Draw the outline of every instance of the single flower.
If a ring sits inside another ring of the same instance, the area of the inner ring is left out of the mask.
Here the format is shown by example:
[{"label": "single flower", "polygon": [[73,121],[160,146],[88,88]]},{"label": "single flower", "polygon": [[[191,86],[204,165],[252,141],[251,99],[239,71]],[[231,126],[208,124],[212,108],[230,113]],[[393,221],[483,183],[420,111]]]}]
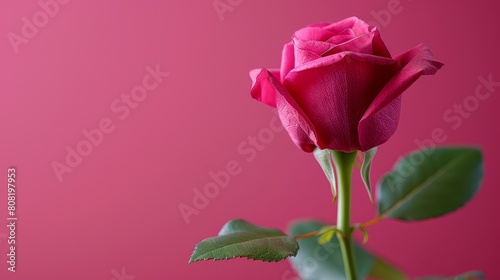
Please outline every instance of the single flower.
[{"label": "single flower", "polygon": [[394,133],[398,125],[401,103],[401,94],[422,75],[433,75],[444,65],[437,61],[426,46],[420,45],[411,50],[393,58],[381,38],[378,30],[355,17],[351,17],[338,22],[312,25],[295,32],[291,41],[284,46],[280,69],[257,69],[250,72],[253,83],[251,91],[252,97],[268,105],[276,107],[282,123],[295,144],[307,152],[311,152],[316,148],[350,152],[358,150],[365,151],[385,143]]}]

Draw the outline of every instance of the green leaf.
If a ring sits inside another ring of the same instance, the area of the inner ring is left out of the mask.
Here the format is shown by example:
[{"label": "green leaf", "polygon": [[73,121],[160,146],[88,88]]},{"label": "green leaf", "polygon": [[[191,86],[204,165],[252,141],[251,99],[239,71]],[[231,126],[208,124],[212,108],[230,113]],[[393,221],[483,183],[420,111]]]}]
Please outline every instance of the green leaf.
[{"label": "green leaf", "polygon": [[217,237],[209,238],[204,240],[197,244],[193,253],[189,261],[191,263],[202,260],[207,260],[211,259],[216,260],[230,259],[239,257],[243,257],[254,260],[270,261],[280,261],[285,259],[290,256],[295,256],[299,248],[296,240],[292,237],[288,236],[278,229],[272,229],[260,227],[249,223],[243,220],[234,220],[225,224]]},{"label": "green leaf", "polygon": [[414,152],[398,162],[392,172],[384,176],[378,186],[377,191],[378,210],[379,216],[393,218],[401,220],[421,220],[441,216],[460,208],[474,196],[478,190],[483,176],[483,164],[480,150],[473,148],[452,148],[439,148]]},{"label": "green leaf", "polygon": [[377,151],[377,147],[375,147],[365,152],[364,155],[363,163],[361,169],[361,176],[364,183],[369,196],[371,202],[373,202],[373,199],[371,191],[370,174],[371,167],[372,161]]},{"label": "green leaf", "polygon": [[[323,245],[318,244],[318,236],[307,239],[299,239],[300,250],[296,257],[289,259],[302,280],[345,280],[345,275],[340,245],[337,237],[333,238],[327,243]],[[356,265],[360,279],[370,276],[375,279],[386,280],[403,280],[410,279],[401,272],[384,261],[362,249],[359,245],[354,244],[354,250]],[[295,236],[324,229],[333,228],[316,221],[302,221],[291,226],[290,234]]]},{"label": "green leaf", "polygon": [[479,272],[470,272],[459,276],[449,277],[440,277],[436,276],[430,277],[417,278],[416,280],[481,280],[486,279],[485,275],[483,273]]},{"label": "green leaf", "polygon": [[[318,243],[318,236],[306,239],[299,239],[300,249],[296,257],[289,259],[302,280],[320,280],[345,279],[345,275],[340,246],[337,237],[333,238],[327,243],[322,245]],[[367,276],[371,270],[374,263],[374,257],[355,244],[354,249],[354,253],[358,272],[361,279]],[[290,234],[295,236],[319,230],[325,225],[323,223],[312,221],[295,223],[290,230]]]},{"label": "green leaf", "polygon": [[336,181],[334,168],[333,163],[331,157],[331,153],[332,151],[327,149],[323,150],[316,148],[313,153],[316,159],[322,168],[325,174],[331,185],[332,193],[334,202],[336,200],[337,194]]}]

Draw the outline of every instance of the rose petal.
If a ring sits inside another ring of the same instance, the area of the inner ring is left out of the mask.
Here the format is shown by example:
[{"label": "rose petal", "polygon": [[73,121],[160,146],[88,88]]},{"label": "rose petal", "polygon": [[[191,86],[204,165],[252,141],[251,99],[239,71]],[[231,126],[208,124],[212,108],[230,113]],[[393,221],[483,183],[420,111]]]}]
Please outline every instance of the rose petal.
[{"label": "rose petal", "polygon": [[372,54],[375,55],[384,57],[391,58],[391,55],[385,44],[381,38],[380,34],[376,27],[372,27],[372,33],[374,33],[374,35],[372,41]]},{"label": "rose petal", "polygon": [[[338,45],[351,40],[356,37],[351,34],[345,34],[343,35],[337,35],[332,37],[326,41],[319,41],[303,40],[296,37],[292,37],[293,41],[293,45],[295,46],[296,50],[296,55],[301,55],[297,51],[301,51],[310,52],[314,53],[320,56],[327,52]],[[356,50],[351,50],[354,51]]]},{"label": "rose petal", "polygon": [[360,35],[356,37],[352,38],[334,46],[329,50],[322,55],[324,56],[331,55],[339,52],[348,51],[361,53],[373,55],[372,41],[375,35],[374,33],[365,33],[367,34]]},{"label": "rose petal", "polygon": [[357,126],[364,112],[386,83],[397,70],[397,61],[390,59],[357,53],[343,52],[307,63],[291,71],[284,80],[284,86],[303,111],[307,115],[319,137],[316,142],[317,147],[326,148],[348,152],[360,149]]},{"label": "rose petal", "polygon": [[294,65],[299,66],[310,61],[317,59],[325,52],[326,52],[336,45],[333,44],[326,41],[335,35],[335,34],[320,28],[314,27],[309,27],[300,30],[294,33],[292,37],[292,41],[294,46]]},{"label": "rose petal", "polygon": [[368,33],[374,33],[374,36],[372,38],[373,49],[371,53],[375,55],[390,58],[391,56],[387,48],[381,38],[379,32],[376,27],[371,26],[362,20],[356,17],[352,17],[347,19],[340,22],[334,23],[328,26],[324,27],[326,29],[332,32],[339,32],[339,30],[344,28],[348,28],[352,29],[357,36],[362,35]]},{"label": "rose petal", "polygon": [[[316,134],[310,122],[307,117],[302,111],[295,101],[278,80],[275,73],[272,73],[265,69],[261,69],[256,78],[256,86],[252,88],[252,97],[262,102],[264,100],[260,99],[263,94],[257,91],[264,89],[267,92],[266,95],[270,95],[272,90],[274,94],[276,107],[281,121],[284,127],[288,132],[294,143],[305,151],[308,152],[312,152],[315,148]],[[252,75],[255,75],[256,71],[254,70]],[[257,86],[259,83],[262,86]]]},{"label": "rose petal", "polygon": [[363,30],[363,25],[359,23],[365,23],[356,17],[354,16],[353,16],[340,21],[332,23],[327,26],[323,27],[324,29],[336,34],[340,34],[343,30],[348,29],[353,29],[353,30],[357,35],[365,33],[367,33],[369,29]]},{"label": "rose petal", "polygon": [[328,25],[320,24],[304,28],[294,33],[292,37],[295,48],[294,52],[295,62],[295,66],[299,66],[303,64],[317,59],[321,57],[330,55],[344,51],[358,52],[391,58],[389,51],[381,39],[379,31],[356,17],[352,17],[342,21]]},{"label": "rose petal", "polygon": [[339,33],[335,33],[323,28],[319,27],[307,27],[300,29],[293,34],[293,37],[303,40],[308,41],[326,41],[326,40]]},{"label": "rose petal", "polygon": [[370,62],[375,64],[386,65],[395,65],[398,61],[394,60],[390,58],[376,56],[372,55],[346,51],[345,52],[337,53],[330,56],[322,57],[314,61],[309,62],[302,65],[294,68],[291,72],[300,72],[309,69],[321,67],[328,66],[337,62],[347,57],[349,59],[354,59],[360,61]]},{"label": "rose petal", "polygon": [[252,80],[251,95],[253,98],[263,103],[276,108],[276,91],[273,85],[270,83],[268,75],[273,75],[279,78],[280,74],[278,69],[268,69],[255,69],[250,71],[250,76]]},{"label": "rose petal", "polygon": [[[327,40],[327,42],[333,45],[338,45],[346,42],[355,38],[356,38],[356,36],[353,32],[352,34],[341,34],[334,36]],[[349,29],[345,31],[353,31]]]},{"label": "rose petal", "polygon": [[306,41],[300,40],[294,37],[293,39],[294,49],[294,54],[295,62],[294,60],[295,67],[300,66],[304,64],[317,59],[320,58],[323,53],[326,52],[334,46],[333,44],[327,42],[311,41]]},{"label": "rose petal", "polygon": [[293,142],[305,152],[313,152],[316,147],[315,143],[316,141],[316,136],[313,128],[305,116],[288,93],[284,94],[277,94],[277,107],[279,116],[284,128],[287,130]]},{"label": "rose petal", "polygon": [[392,58],[391,57],[390,53],[385,45],[381,39],[379,31],[374,28],[371,32],[359,35],[343,42],[333,47],[327,52],[321,55],[324,56],[329,55],[340,52],[345,51],[359,52],[388,58]]},{"label": "rose petal", "polygon": [[308,41],[304,41],[297,38],[293,38],[293,42],[295,47],[295,66],[299,66],[303,64],[317,59],[323,56],[327,56],[344,51],[356,52],[375,55],[387,58],[391,58],[391,56],[385,45],[381,39],[378,31],[374,29],[374,31],[354,37],[346,35],[331,37],[328,42]]},{"label": "rose petal", "polygon": [[[306,51],[314,53],[320,55],[325,52],[332,48],[336,44],[325,41],[319,41],[303,40],[296,37],[292,37],[292,41],[294,46],[296,50],[302,51]],[[296,55],[298,55],[297,52]]]},{"label": "rose petal", "polygon": [[395,131],[399,118],[399,114],[394,113],[398,105],[400,95],[422,75],[433,75],[441,68],[443,64],[436,60],[428,48],[422,44],[413,49],[395,58],[398,62],[399,67],[401,70],[390,80],[373,101],[365,112],[358,126],[358,131],[362,150],[367,150],[386,142]]},{"label": "rose petal", "polygon": [[370,117],[363,120],[358,126],[358,134],[361,151],[366,151],[384,143],[393,135],[397,128],[399,122],[401,103],[401,96],[399,96],[382,109]]},{"label": "rose petal", "polygon": [[282,56],[280,72],[280,81],[283,81],[286,75],[293,69],[295,65],[294,48],[293,44],[291,42],[286,44],[285,45],[282,52]]}]

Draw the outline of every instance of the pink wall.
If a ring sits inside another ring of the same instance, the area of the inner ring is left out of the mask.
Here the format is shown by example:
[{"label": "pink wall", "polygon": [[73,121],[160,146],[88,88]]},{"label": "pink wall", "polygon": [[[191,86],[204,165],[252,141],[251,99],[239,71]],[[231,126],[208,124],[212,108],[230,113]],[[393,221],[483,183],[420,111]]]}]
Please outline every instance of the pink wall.
[{"label": "pink wall", "polygon": [[[440,274],[449,275],[475,269],[484,270],[491,279],[500,279],[497,261],[500,242],[498,237],[499,155],[498,110],[500,86],[491,87],[491,95],[460,117],[452,111],[453,121],[442,118],[444,113],[465,101],[470,103],[481,76],[500,82],[498,22],[499,2],[407,0],[355,1],[321,0],[310,1],[218,0],[234,6],[219,17],[211,1],[59,1],[57,6],[47,6],[51,16],[35,0],[23,1],[0,1],[0,97],[0,125],[2,132],[0,147],[0,174],[6,174],[7,166],[16,166],[18,176],[17,273],[7,272],[6,258],[7,246],[5,218],[0,219],[0,279],[133,279],[139,280],[172,279],[292,279],[288,262],[273,264],[242,261],[196,263],[188,267],[187,262],[195,242],[216,234],[225,221],[239,217],[264,226],[274,226],[285,229],[290,220],[312,217],[334,222],[335,211],[331,205],[328,183],[311,155],[302,152],[294,146],[286,134],[273,126],[274,115],[271,110],[250,98],[248,69],[278,66],[282,46],[296,29],[311,23],[337,20],[353,15],[380,25],[382,36],[394,55],[425,42],[445,65],[435,77],[422,77],[405,95],[400,125],[394,137],[378,151],[373,174],[377,178],[391,167],[399,155],[418,148],[416,141],[431,137],[433,129],[442,128],[448,137],[444,144],[480,145],[485,151],[486,179],[478,196],[464,208],[442,219],[409,224],[387,221],[370,228],[369,248],[391,260],[412,275]],[[178,209],[181,203],[192,205],[194,191],[213,181],[208,173],[226,169],[227,164],[238,164],[228,185],[210,199],[208,205],[186,223]],[[356,179],[354,220],[362,223],[375,215],[360,181]],[[53,169],[54,162],[66,163],[67,146],[88,154],[80,159],[70,158],[71,164],[59,180]],[[0,188],[0,217],[6,217],[6,189]],[[251,137],[260,136],[265,143],[257,150],[250,145]],[[95,137],[93,145],[87,146],[83,129]],[[132,91],[141,102],[126,100]],[[160,75],[150,76],[158,64]],[[150,89],[140,93],[142,84]]]}]

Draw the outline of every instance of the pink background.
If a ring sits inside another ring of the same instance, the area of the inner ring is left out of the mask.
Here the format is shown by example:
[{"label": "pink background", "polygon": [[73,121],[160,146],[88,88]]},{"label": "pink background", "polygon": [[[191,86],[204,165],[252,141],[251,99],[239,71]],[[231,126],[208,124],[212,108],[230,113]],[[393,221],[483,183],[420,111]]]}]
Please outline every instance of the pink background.
[{"label": "pink background", "polygon": [[[497,27],[500,1],[421,1],[399,0],[367,1],[316,0],[312,1],[229,1],[235,6],[219,17],[211,1],[66,1],[45,23],[38,1],[3,0],[0,4],[0,110],[0,174],[5,174],[8,166],[18,167],[17,273],[7,273],[5,227],[7,191],[0,187],[0,279],[117,279],[192,279],[291,279],[289,262],[272,264],[239,260],[224,262],[187,263],[195,243],[206,237],[213,236],[228,219],[243,218],[260,225],[285,229],[291,220],[310,217],[334,222],[335,214],[327,182],[312,156],[297,149],[284,132],[268,133],[274,112],[250,98],[248,69],[279,66],[281,47],[296,29],[315,22],[334,21],[353,15],[379,25],[384,40],[394,55],[425,42],[445,66],[435,77],[424,77],[405,93],[400,125],[394,137],[380,149],[372,172],[375,179],[389,169],[400,155],[418,148],[414,141],[431,137],[433,129],[442,128],[447,136],[445,144],[477,145],[484,149],[486,164],[486,177],[479,195],[464,208],[444,218],[426,222],[408,223],[385,221],[371,228],[368,247],[404,269],[412,276],[438,274],[451,275],[471,270],[482,270],[492,279],[500,279],[498,265],[499,231],[498,214],[500,137],[497,120],[500,87],[492,88],[494,92],[453,129],[455,123],[444,120],[442,115],[454,106],[472,98],[481,76],[500,81],[500,42]],[[178,210],[180,204],[192,205],[194,191],[213,181],[208,173],[221,171],[234,159],[242,170],[187,224]],[[96,129],[104,118],[109,118],[114,128],[83,160],[59,181],[52,167],[53,161],[65,163],[66,145],[74,148],[85,139],[81,131]],[[148,73],[144,68],[157,66],[170,75],[122,120],[109,106],[140,84]],[[366,196],[360,180],[355,179],[353,221],[362,223],[376,214]],[[35,13],[40,26],[35,34],[19,45],[17,54],[8,37],[10,31],[22,37],[23,16],[32,22]],[[269,139],[253,157],[238,150],[251,147],[247,141],[258,134]]]}]

